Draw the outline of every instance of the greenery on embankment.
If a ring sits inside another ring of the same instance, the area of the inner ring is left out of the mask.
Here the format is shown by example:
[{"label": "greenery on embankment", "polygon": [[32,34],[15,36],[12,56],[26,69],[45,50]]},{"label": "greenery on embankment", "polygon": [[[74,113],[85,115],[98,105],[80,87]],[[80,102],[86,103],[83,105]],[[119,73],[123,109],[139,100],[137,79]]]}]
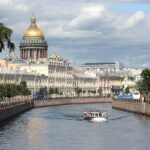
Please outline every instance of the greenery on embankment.
[{"label": "greenery on embankment", "polygon": [[0,100],[4,100],[5,98],[9,98],[9,99],[13,97],[21,95],[22,96],[26,96],[31,95],[31,92],[28,90],[27,85],[25,81],[21,81],[19,85],[13,84],[1,84],[0,87]]},{"label": "greenery on embankment", "polygon": [[141,94],[146,94],[146,95],[150,93],[150,69],[147,68],[143,70],[141,74],[141,78],[143,78],[137,83],[137,87]]}]

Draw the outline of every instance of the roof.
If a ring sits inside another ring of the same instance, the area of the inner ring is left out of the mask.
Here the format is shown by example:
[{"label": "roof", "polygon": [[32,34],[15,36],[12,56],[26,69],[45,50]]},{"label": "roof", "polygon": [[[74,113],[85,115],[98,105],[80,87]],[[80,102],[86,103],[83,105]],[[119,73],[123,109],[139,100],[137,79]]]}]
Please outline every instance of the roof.
[{"label": "roof", "polygon": [[114,65],[116,63],[114,62],[99,62],[95,63],[86,63],[82,65],[105,65],[109,64],[110,65]]},{"label": "roof", "polygon": [[100,110],[89,109],[85,111],[83,112],[85,113],[102,113],[102,111]]},{"label": "roof", "polygon": [[74,73],[73,75],[79,78],[85,78],[96,79],[96,77],[87,75],[88,74],[76,74]]}]

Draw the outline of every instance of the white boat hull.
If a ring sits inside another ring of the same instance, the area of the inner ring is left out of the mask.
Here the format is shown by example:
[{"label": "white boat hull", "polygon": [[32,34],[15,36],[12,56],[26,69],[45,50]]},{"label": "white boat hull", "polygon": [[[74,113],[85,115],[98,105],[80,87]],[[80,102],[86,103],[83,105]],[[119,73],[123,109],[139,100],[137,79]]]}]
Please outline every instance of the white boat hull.
[{"label": "white boat hull", "polygon": [[94,122],[104,122],[108,120],[105,118],[104,118],[100,117],[102,118],[98,117],[96,118],[92,118],[91,121]]}]

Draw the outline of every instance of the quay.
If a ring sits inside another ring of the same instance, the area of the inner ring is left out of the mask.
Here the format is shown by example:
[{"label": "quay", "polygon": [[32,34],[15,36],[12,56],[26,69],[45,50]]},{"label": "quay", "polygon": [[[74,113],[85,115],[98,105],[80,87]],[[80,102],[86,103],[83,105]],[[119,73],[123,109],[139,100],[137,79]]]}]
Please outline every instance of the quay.
[{"label": "quay", "polygon": [[50,98],[38,100],[34,100],[30,99],[20,100],[4,102],[0,102],[0,122],[2,122],[19,114],[31,109],[39,107],[47,107],[59,105],[79,104],[92,103],[110,103],[112,102],[111,98],[101,98],[95,97],[97,98],[90,97],[92,98],[51,98],[50,100]]},{"label": "quay", "polygon": [[0,103],[0,122],[2,122],[9,119],[10,118],[11,118],[23,112],[33,108],[34,106],[34,105],[33,101],[29,100],[16,100],[18,101],[3,102]]},{"label": "quay", "polygon": [[138,100],[122,99],[123,100],[119,99],[113,99],[112,102],[112,108],[121,110],[125,111],[132,112],[145,115],[150,116],[150,101],[148,100]]},{"label": "quay", "polygon": [[110,98],[106,98],[94,97],[96,98],[92,97],[83,97],[77,98],[74,97],[70,98],[58,98],[52,99],[36,100],[34,102],[34,107],[44,107],[51,106],[62,105],[75,104],[79,104],[94,103],[111,103],[112,101],[112,99]]}]

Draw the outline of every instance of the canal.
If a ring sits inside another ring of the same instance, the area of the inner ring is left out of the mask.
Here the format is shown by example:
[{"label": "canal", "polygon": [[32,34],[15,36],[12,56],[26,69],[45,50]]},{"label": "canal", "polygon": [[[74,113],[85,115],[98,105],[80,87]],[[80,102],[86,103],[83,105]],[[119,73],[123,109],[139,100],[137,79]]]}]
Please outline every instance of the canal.
[{"label": "canal", "polygon": [[[0,150],[128,150],[148,150],[150,146],[150,118],[135,114],[121,111],[115,110],[111,108],[111,104],[85,104],[83,105],[69,105],[49,107],[33,109],[18,116],[5,124],[0,126]],[[83,120],[81,116],[83,111],[88,108],[94,108],[104,110],[108,112],[109,116],[108,122],[94,123]]]}]

